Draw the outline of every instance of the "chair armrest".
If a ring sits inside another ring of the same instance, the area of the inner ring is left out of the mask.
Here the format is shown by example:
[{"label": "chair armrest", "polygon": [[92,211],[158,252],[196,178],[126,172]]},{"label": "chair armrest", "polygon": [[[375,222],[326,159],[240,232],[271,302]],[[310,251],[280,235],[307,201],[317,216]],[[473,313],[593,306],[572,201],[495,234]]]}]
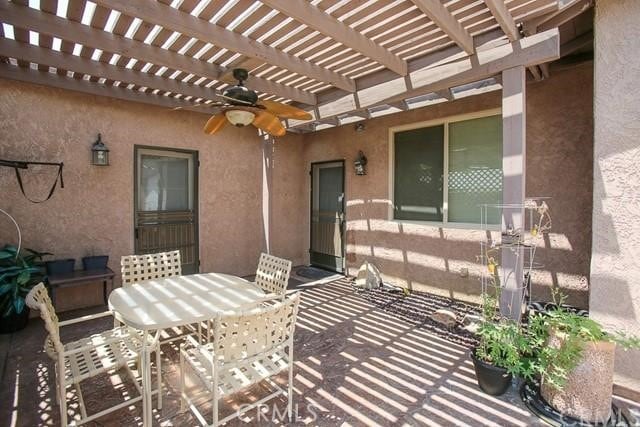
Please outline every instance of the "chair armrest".
[{"label": "chair armrest", "polygon": [[59,326],[65,326],[74,324],[95,319],[113,315],[111,311],[106,311],[104,312],[90,315],[84,316],[77,318],[71,319],[64,321],[59,322]]}]

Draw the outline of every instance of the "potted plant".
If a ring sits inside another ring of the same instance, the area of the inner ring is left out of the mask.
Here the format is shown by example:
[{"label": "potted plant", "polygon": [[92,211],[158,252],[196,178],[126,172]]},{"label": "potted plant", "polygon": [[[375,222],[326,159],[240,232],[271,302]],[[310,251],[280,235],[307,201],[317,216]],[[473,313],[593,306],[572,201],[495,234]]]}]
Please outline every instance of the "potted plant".
[{"label": "potted plant", "polygon": [[640,339],[620,333],[606,333],[598,322],[565,308],[563,303],[566,297],[554,292],[554,307],[546,312],[533,314],[529,320],[530,344],[535,353],[536,365],[540,380],[540,394],[546,403],[562,414],[584,422],[606,423],[610,416],[612,395],[615,349],[618,344],[625,349],[640,348]]},{"label": "potted plant", "polygon": [[0,251],[0,333],[12,333],[25,327],[29,317],[29,310],[25,303],[25,297],[34,286],[45,279],[41,265],[42,257],[49,254],[27,249],[19,252],[17,247],[10,245],[6,245]]},{"label": "potted plant", "polygon": [[485,392],[491,395],[503,395],[510,386],[513,376],[522,377],[526,379],[531,379],[536,371],[534,364],[534,360],[530,357],[528,333],[516,322],[510,319],[495,317],[496,297],[484,293],[483,298],[483,320],[478,330],[479,345],[472,350],[471,355],[479,387]]}]

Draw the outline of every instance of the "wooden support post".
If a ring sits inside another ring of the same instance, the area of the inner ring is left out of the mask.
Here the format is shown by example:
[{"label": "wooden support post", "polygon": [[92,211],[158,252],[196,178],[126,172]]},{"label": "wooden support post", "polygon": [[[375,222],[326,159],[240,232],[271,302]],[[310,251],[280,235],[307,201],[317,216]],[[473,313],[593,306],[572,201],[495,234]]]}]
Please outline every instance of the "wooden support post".
[{"label": "wooden support post", "polygon": [[272,204],[273,198],[272,182],[273,168],[274,142],[274,138],[265,134],[261,136],[262,140],[262,151],[263,155],[262,168],[262,209],[263,231],[264,240],[263,245],[264,252],[270,254],[272,250],[271,243]]},{"label": "wooden support post", "polygon": [[504,206],[502,214],[502,238],[503,248],[501,252],[501,266],[499,270],[502,292],[500,299],[500,314],[518,321],[521,315],[521,305],[524,283],[523,262],[524,250],[517,244],[523,232],[525,223],[524,212],[526,165],[526,70],[524,66],[519,66],[502,71],[503,159],[503,202]]}]

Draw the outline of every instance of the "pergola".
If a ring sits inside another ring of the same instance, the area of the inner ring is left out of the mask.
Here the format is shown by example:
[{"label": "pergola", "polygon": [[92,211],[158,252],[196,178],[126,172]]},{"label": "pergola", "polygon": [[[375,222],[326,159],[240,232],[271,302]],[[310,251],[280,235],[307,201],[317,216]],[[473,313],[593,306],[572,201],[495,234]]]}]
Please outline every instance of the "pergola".
[{"label": "pergola", "polygon": [[312,113],[312,121],[289,121],[284,124],[293,132],[312,131],[503,87],[503,72],[520,66],[527,69],[531,79],[542,80],[553,70],[549,63],[591,45],[593,35],[587,11],[594,5],[592,0],[161,0],[0,0],[0,59],[0,77],[137,102],[206,113],[219,92],[234,82],[230,71],[239,66],[252,73],[246,84],[259,92],[262,98],[291,103]]}]

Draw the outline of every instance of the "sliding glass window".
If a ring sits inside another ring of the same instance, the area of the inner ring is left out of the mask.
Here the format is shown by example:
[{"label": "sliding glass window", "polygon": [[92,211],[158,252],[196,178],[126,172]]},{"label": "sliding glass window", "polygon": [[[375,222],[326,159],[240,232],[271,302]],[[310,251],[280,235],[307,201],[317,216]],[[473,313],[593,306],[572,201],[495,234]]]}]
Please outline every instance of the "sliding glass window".
[{"label": "sliding glass window", "polygon": [[[393,218],[399,220],[423,221],[447,224],[479,224],[481,220],[481,205],[500,203],[502,198],[502,120],[499,114],[465,120],[446,121],[441,124],[393,132]],[[500,220],[498,209],[488,209],[493,215],[487,219],[487,224],[499,224]]]}]

